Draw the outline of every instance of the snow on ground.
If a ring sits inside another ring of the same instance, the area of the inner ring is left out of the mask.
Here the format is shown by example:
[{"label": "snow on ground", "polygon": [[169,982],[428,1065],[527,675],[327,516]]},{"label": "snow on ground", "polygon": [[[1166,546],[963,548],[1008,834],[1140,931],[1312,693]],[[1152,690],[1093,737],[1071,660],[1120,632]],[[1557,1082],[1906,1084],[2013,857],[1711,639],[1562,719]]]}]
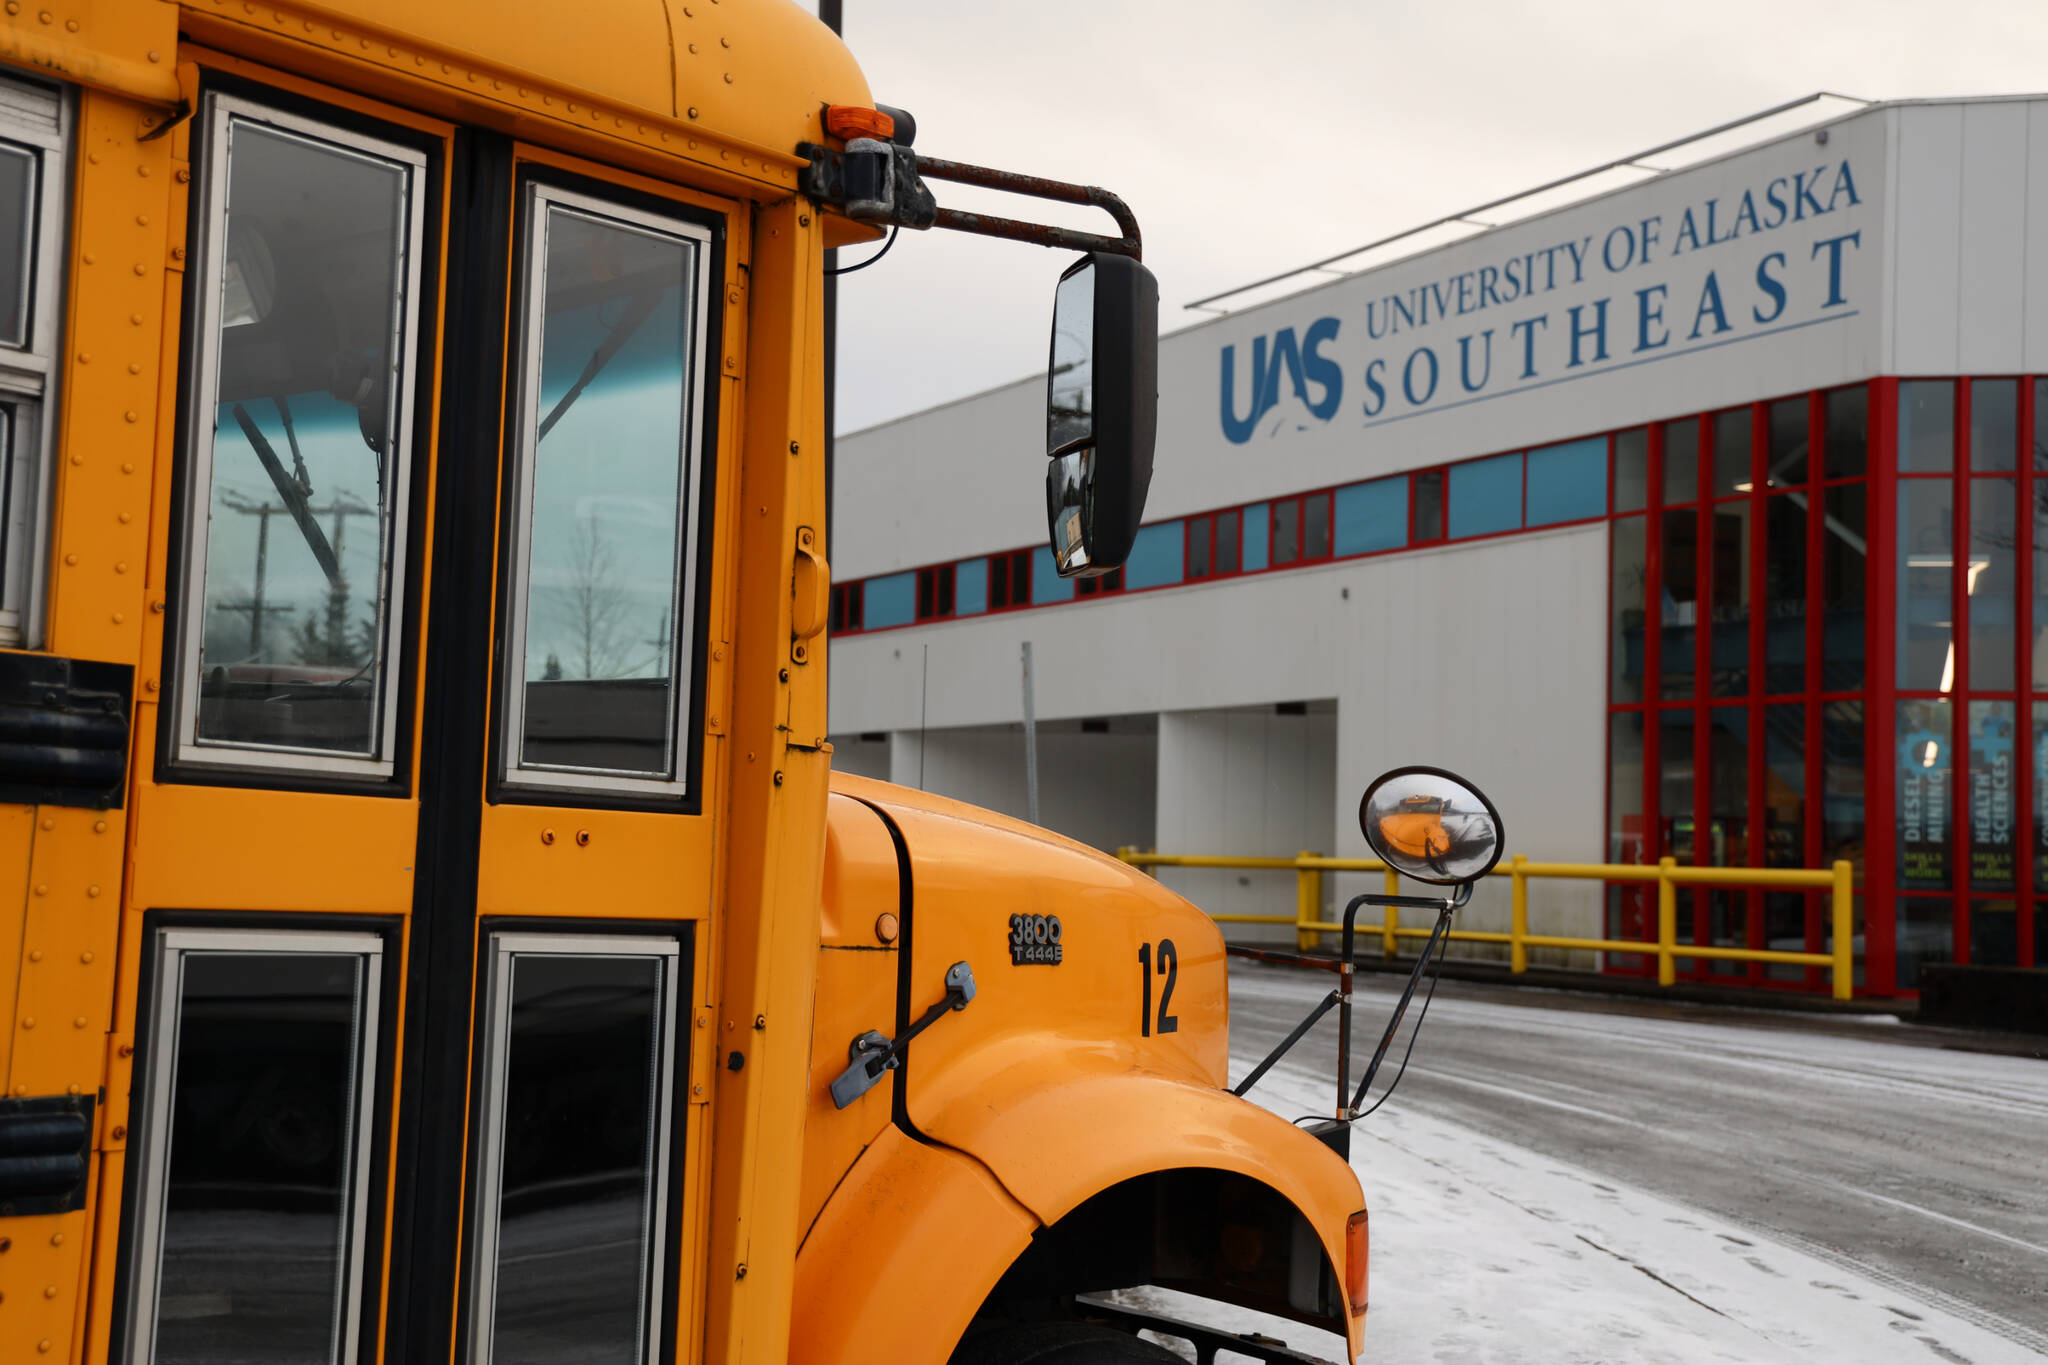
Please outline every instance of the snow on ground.
[{"label": "snow on ground", "polygon": [[[2043,1358],[2011,1340],[1905,1291],[1711,1215],[1440,1119],[1403,1110],[1396,1101],[1354,1127],[1352,1156],[1371,1214],[1371,1283],[1364,1360],[1444,1365],[1774,1365],[1778,1362],[2000,1365]],[[1282,1338],[1298,1350],[1343,1361],[1342,1339],[1289,1322],[1144,1289],[1131,1297],[1170,1314]],[[1282,1065],[1251,1096],[1289,1117],[1326,1109],[1328,1080]]]}]

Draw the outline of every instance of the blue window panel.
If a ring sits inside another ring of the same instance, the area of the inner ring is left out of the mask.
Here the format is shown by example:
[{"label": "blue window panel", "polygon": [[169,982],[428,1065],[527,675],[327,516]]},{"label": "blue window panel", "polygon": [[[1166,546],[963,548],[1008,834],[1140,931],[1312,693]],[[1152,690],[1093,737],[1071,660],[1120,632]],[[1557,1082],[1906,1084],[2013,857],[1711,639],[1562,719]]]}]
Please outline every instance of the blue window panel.
[{"label": "blue window panel", "polygon": [[1032,604],[1045,604],[1071,600],[1075,594],[1074,580],[1062,578],[1058,575],[1056,561],[1050,548],[1042,547],[1034,552],[1032,576]]},{"label": "blue window panel", "polygon": [[1408,481],[1404,476],[1350,485],[1337,489],[1335,495],[1334,554],[1341,557],[1399,548],[1406,544],[1408,527]]},{"label": "blue window panel", "polygon": [[1607,512],[1607,438],[1594,437],[1533,450],[1527,454],[1527,524],[1532,527],[1601,516]]},{"label": "blue window panel", "polygon": [[984,613],[987,609],[988,561],[984,556],[960,562],[956,567],[955,614],[961,616]]},{"label": "blue window panel", "polygon": [[1124,584],[1129,589],[1156,587],[1182,582],[1184,573],[1184,522],[1176,520],[1141,527],[1124,566]]},{"label": "blue window panel", "polygon": [[1523,456],[1518,453],[1452,465],[1449,469],[1449,537],[1455,539],[1518,529],[1521,525]]},{"label": "blue window panel", "polygon": [[864,589],[864,607],[863,624],[865,629],[876,629],[907,624],[914,620],[916,575],[913,571],[868,580]]},{"label": "blue window panel", "polygon": [[1242,541],[1243,545],[1242,564],[1243,571],[1249,572],[1267,569],[1269,562],[1270,515],[1267,503],[1259,503],[1244,508]]}]

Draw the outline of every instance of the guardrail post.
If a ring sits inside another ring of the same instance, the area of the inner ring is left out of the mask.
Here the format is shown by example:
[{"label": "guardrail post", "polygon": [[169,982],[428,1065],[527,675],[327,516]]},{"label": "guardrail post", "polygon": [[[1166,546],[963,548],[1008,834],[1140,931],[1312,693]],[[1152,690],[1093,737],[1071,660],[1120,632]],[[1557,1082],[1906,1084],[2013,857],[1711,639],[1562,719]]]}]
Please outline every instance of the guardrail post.
[{"label": "guardrail post", "polygon": [[[1398,909],[1392,906],[1386,906],[1383,913],[1382,950],[1384,959],[1391,959],[1398,955],[1398,936],[1399,914]],[[1385,892],[1390,895],[1399,894],[1399,875],[1392,867],[1386,867],[1384,877]]]},{"label": "guardrail post", "polygon": [[1853,869],[1849,861],[1839,859],[1833,863],[1832,916],[1833,998],[1839,1001],[1850,1001],[1853,991]]},{"label": "guardrail post", "polygon": [[[1297,864],[1297,894],[1296,913],[1297,951],[1306,952],[1319,946],[1321,935],[1309,926],[1321,920],[1322,904],[1322,874],[1320,869],[1302,867]],[[1320,857],[1318,853],[1304,850],[1298,852],[1297,859]]]},{"label": "guardrail post", "polygon": [[1660,986],[1672,986],[1676,978],[1674,949],[1676,944],[1676,885],[1670,874],[1676,867],[1675,858],[1667,855],[1659,859],[1658,896],[1658,978]]},{"label": "guardrail post", "polygon": [[1526,857],[1517,853],[1511,860],[1511,973],[1520,974],[1527,970],[1527,948],[1524,941],[1528,931],[1528,883],[1525,871]]}]

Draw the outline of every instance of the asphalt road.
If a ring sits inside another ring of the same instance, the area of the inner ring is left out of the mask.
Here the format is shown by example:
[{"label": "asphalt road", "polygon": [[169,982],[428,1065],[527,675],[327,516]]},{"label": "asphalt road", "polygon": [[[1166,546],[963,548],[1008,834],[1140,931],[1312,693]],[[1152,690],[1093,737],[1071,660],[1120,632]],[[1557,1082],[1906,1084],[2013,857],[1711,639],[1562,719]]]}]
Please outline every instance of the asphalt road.
[{"label": "asphalt road", "polygon": [[[2048,1056],[2048,1039],[2037,1044],[1903,1024],[1887,1016],[1842,1018],[1646,1001],[1444,981],[1404,1079],[1389,1105],[1440,1118],[1692,1206],[1862,1273],[2001,1335],[2022,1351],[2048,1355]],[[1326,972],[1235,962],[1232,967],[1233,1082],[1247,1073],[1335,982]],[[1355,992],[1354,1055],[1369,1056],[1396,998],[1398,979],[1366,973]],[[1287,1072],[1330,1077],[1334,1104],[1335,1011],[1284,1062]],[[1374,1090],[1391,1075],[1406,1039],[1405,1027]]]}]

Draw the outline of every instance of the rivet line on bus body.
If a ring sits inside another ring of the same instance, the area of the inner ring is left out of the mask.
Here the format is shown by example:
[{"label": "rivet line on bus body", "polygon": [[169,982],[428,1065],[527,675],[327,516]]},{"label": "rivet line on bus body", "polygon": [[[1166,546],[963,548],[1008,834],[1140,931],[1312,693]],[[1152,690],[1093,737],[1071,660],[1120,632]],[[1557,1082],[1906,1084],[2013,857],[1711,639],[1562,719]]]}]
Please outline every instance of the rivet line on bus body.
[{"label": "rivet line on bus body", "polygon": [[555,832],[550,828],[544,828],[541,832],[540,838],[543,845],[552,845],[555,841]]},{"label": "rivet line on bus body", "polygon": [[127,1134],[127,1128],[123,1125],[117,1125],[111,1129],[110,1135],[114,1141],[125,1141]]},{"label": "rivet line on bus body", "polygon": [[30,952],[29,957],[31,962],[40,962],[44,956],[42,950],[37,949]]},{"label": "rivet line on bus body", "polygon": [[587,847],[591,841],[591,834],[588,829],[577,830],[576,837],[576,842],[579,847]]},{"label": "rivet line on bus body", "polygon": [[95,833],[105,833],[107,825],[104,820],[95,821],[94,830]]}]

